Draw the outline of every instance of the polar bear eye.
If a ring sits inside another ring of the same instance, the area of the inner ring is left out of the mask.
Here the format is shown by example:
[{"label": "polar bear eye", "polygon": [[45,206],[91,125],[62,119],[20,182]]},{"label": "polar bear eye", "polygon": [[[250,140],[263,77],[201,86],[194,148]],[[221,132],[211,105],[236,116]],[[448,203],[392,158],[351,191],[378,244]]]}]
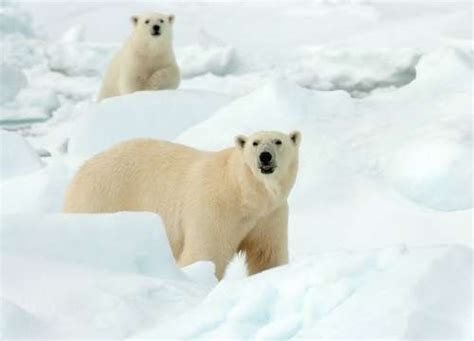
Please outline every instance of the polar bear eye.
[{"label": "polar bear eye", "polygon": [[275,144],[277,145],[281,145],[282,143],[282,141],[280,140],[275,140]]},{"label": "polar bear eye", "polygon": [[164,23],[164,20],[162,19],[160,19],[160,23]]},{"label": "polar bear eye", "polygon": [[253,146],[258,146],[259,142],[258,141],[254,141],[253,144]]},{"label": "polar bear eye", "polygon": [[145,23],[145,24],[149,24],[150,20],[146,20]]}]

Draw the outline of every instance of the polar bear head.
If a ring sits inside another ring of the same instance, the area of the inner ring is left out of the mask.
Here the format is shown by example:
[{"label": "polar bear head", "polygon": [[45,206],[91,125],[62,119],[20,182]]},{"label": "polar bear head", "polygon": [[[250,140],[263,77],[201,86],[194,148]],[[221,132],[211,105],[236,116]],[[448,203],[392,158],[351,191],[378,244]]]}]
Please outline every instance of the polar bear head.
[{"label": "polar bear head", "polygon": [[255,133],[249,136],[238,135],[235,139],[236,148],[242,153],[245,162],[255,176],[267,178],[272,177],[283,177],[288,175],[292,172],[296,172],[298,160],[298,153],[301,140],[301,134],[296,131],[286,134],[274,131],[264,131]]},{"label": "polar bear head", "polygon": [[144,43],[151,44],[155,43],[159,44],[165,42],[171,42],[172,36],[172,27],[176,16],[162,13],[143,13],[145,14],[135,15],[130,18],[134,28],[133,34],[134,39]]}]

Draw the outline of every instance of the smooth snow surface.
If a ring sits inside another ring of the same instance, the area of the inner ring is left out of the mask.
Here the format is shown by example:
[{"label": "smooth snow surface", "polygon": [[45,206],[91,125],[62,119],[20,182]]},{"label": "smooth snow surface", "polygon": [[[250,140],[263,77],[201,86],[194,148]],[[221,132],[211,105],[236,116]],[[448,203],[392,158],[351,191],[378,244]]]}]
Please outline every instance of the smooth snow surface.
[{"label": "smooth snow surface", "polygon": [[15,132],[8,132],[4,130],[0,130],[0,162],[1,160],[0,178],[3,180],[13,177],[27,174],[37,170],[43,167],[43,163],[39,156],[29,143],[20,135]]},{"label": "smooth snow surface", "polygon": [[[472,214],[472,145],[473,85],[472,4],[466,1],[435,2],[323,1],[235,2],[119,2],[2,1],[0,9],[0,36],[2,55],[0,71],[1,222],[0,226],[1,258],[0,339],[50,338],[137,339],[149,338],[254,339],[472,339],[473,283]],[[222,282],[217,283],[212,262],[199,261],[180,270],[175,264],[160,216],[150,213],[75,215],[61,213],[66,186],[83,161],[121,141],[139,137],[164,139],[211,151],[231,146],[236,135],[262,130],[302,131],[299,176],[290,197],[289,238],[290,264],[247,278],[242,254],[232,261]],[[151,10],[175,14],[175,53],[183,75],[180,88],[174,91],[140,92],[96,103],[95,99],[109,61],[131,31],[129,16]]]},{"label": "smooth snow surface", "polygon": [[[121,141],[139,137],[158,138],[169,140],[175,139],[179,133],[209,117],[216,110],[230,100],[229,96],[201,91],[179,91],[141,92],[125,96],[107,99],[98,104],[94,105],[78,119],[72,130],[68,150],[71,155],[89,157],[112,146]],[[127,119],[133,114],[133,120]]]}]

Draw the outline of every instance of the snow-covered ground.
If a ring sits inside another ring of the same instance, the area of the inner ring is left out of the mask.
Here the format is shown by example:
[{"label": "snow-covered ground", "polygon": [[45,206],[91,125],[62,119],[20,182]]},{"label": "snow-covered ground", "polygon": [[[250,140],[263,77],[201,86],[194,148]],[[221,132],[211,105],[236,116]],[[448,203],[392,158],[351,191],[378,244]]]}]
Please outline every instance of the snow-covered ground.
[{"label": "snow-covered ground", "polygon": [[[0,113],[0,133],[1,161],[1,302],[0,334],[2,338],[237,338],[241,339],[338,338],[473,338],[472,159],[473,76],[472,11],[471,2],[388,2],[340,1],[256,2],[116,2],[2,1],[0,11],[1,66]],[[230,267],[225,279],[217,284],[211,263],[199,262],[181,270],[174,263],[159,216],[149,213],[126,213],[95,215],[68,215],[60,213],[65,187],[82,161],[117,142],[136,137],[161,138],[213,150],[232,145],[235,135],[263,129],[300,130],[303,136],[300,173],[290,200],[290,264],[246,278],[240,256]],[[93,102],[109,59],[130,31],[129,16],[152,9],[176,14],[175,47],[184,80],[179,90],[137,93],[97,103]]]}]

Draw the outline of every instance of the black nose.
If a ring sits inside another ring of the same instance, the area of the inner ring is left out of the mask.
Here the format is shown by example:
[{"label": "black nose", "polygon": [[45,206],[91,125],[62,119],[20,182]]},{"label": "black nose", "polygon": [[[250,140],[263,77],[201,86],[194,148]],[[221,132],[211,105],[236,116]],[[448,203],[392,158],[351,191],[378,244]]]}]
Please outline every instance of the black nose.
[{"label": "black nose", "polygon": [[268,164],[272,159],[272,155],[268,152],[262,152],[259,156],[260,161],[264,164]]},{"label": "black nose", "polygon": [[155,25],[154,24],[153,29],[155,32],[159,32],[160,28],[160,26],[159,25]]}]

